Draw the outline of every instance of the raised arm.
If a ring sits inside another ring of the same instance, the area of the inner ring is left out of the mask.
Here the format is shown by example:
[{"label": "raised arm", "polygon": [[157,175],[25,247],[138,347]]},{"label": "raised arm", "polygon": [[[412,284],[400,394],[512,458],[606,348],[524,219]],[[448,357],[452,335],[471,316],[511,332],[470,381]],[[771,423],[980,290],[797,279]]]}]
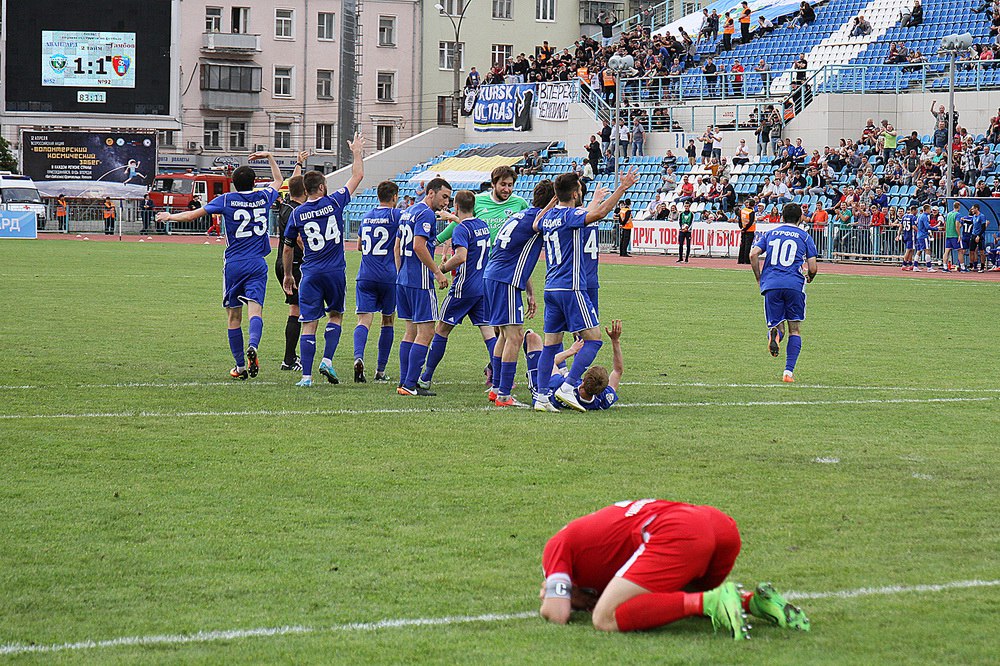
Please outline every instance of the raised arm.
[{"label": "raised arm", "polygon": [[292,173],[291,178],[301,176],[303,167],[304,168],[306,161],[310,155],[310,151],[305,150],[298,153],[298,159],[295,165]]},{"label": "raised arm", "polygon": [[249,154],[248,161],[252,161],[260,159],[267,159],[271,170],[272,180],[270,186],[276,190],[280,189],[283,183],[283,178],[279,167],[272,153],[265,151]]},{"label": "raised arm", "polygon": [[352,174],[346,185],[348,191],[352,196],[361,183],[364,177],[364,168],[363,157],[365,142],[364,138],[358,131],[352,142],[347,142],[353,156],[352,167]]},{"label": "raised arm", "polygon": [[621,320],[613,320],[612,325],[610,329],[606,328],[606,332],[611,340],[612,346],[613,364],[612,371],[609,376],[608,386],[617,391],[619,387],[624,368],[620,339],[622,332],[622,324]]},{"label": "raised arm", "polygon": [[622,175],[620,184],[608,199],[603,199],[598,195],[606,194],[606,190],[599,188],[595,193],[594,198],[587,207],[586,224],[592,224],[606,217],[616,206],[626,191],[638,181],[638,172],[634,167]]},{"label": "raised arm", "polygon": [[197,209],[175,213],[169,213],[162,211],[156,214],[156,220],[159,222],[169,221],[176,222],[191,222],[207,214],[206,208],[202,207]]}]

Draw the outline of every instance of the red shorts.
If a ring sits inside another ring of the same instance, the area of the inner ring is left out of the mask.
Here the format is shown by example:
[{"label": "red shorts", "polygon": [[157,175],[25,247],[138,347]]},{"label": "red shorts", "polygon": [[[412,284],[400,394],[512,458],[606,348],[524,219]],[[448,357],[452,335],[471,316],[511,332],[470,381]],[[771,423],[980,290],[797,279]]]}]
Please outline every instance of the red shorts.
[{"label": "red shorts", "polygon": [[735,520],[714,507],[681,505],[657,516],[642,532],[644,543],[639,546],[632,556],[615,574],[650,591],[659,593],[683,591],[694,592],[713,589],[724,581],[732,569],[742,545]]}]

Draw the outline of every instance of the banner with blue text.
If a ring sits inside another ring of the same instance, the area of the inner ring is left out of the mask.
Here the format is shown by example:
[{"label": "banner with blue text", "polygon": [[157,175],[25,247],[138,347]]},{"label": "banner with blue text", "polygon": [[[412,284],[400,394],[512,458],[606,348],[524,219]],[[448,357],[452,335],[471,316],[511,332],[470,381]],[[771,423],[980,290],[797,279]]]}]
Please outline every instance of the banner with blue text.
[{"label": "banner with blue text", "polygon": [[500,84],[498,85],[483,85],[478,88],[478,95],[473,113],[474,128],[478,131],[519,131],[526,132],[532,130],[532,109],[536,95],[536,84]]}]

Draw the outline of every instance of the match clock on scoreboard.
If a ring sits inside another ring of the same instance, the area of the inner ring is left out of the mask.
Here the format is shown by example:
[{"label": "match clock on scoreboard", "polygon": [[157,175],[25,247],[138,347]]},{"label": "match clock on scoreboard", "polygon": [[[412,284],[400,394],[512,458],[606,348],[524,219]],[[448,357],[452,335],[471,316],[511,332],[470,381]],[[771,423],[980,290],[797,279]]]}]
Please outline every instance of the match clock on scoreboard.
[{"label": "match clock on scoreboard", "polygon": [[113,88],[135,88],[136,44],[135,33],[71,31],[42,31],[42,86]]}]

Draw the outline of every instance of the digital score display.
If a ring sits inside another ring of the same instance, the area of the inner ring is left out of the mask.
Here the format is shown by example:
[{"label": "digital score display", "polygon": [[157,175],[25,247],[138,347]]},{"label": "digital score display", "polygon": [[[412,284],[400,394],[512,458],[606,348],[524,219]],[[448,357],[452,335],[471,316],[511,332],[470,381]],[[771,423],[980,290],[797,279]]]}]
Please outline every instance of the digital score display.
[{"label": "digital score display", "polygon": [[46,86],[85,88],[135,88],[136,76],[136,33],[116,32],[65,31],[42,31],[41,66],[41,85]]}]

